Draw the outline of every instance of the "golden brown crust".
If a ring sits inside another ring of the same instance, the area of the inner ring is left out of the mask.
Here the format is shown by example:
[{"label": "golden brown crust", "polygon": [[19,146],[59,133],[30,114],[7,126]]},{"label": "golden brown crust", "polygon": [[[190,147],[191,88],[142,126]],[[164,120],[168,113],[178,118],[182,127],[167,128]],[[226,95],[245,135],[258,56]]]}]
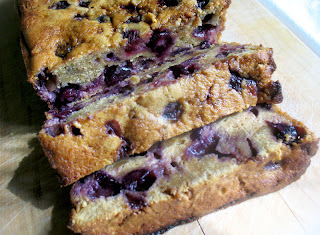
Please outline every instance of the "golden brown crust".
[{"label": "golden brown crust", "polygon": [[[95,111],[86,116],[77,118],[70,123],[80,129],[82,135],[75,136],[70,133],[70,129],[65,128],[65,133],[54,137],[47,133],[45,128],[40,132],[39,139],[53,168],[57,169],[64,185],[70,184],[81,178],[110,164],[119,158],[118,153],[122,143],[122,137],[108,134],[106,130],[106,121],[116,120],[119,124],[125,140],[130,143],[132,150],[128,154],[144,152],[156,142],[167,139],[214,121],[221,117],[240,111],[256,104],[259,98],[254,89],[249,86],[238,92],[229,86],[230,75],[229,68],[243,76],[256,80],[258,87],[270,83],[271,74],[273,70],[269,69],[274,62],[268,48],[249,55],[243,54],[219,62],[188,77],[183,78],[172,84],[129,96]],[[174,121],[163,118],[163,111],[168,104],[178,102],[183,108],[183,113],[180,119]],[[265,95],[263,101],[271,103],[273,99]],[[256,68],[258,72],[253,72]]]},{"label": "golden brown crust", "polygon": [[[85,234],[143,234],[156,232],[161,228],[170,226],[178,221],[187,220],[190,218],[197,218],[212,212],[246,200],[255,197],[276,191],[299,179],[301,175],[305,172],[310,163],[310,158],[305,150],[297,147],[283,157],[279,163],[279,167],[270,170],[266,169],[265,164],[260,164],[256,162],[249,162],[240,166],[234,171],[218,179],[215,178],[210,181],[205,181],[194,187],[190,187],[184,195],[173,195],[169,200],[150,205],[137,213],[132,213],[119,218],[114,224],[102,219],[91,224],[72,224],[71,227],[73,231]],[[71,213],[75,214],[74,209]],[[120,220],[122,222],[117,224]]]},{"label": "golden brown crust", "polygon": [[[212,0],[203,9],[199,8],[196,0],[180,0],[178,6],[167,6],[156,0],[141,0],[137,1],[127,0],[112,0],[108,1],[96,0],[86,1],[70,0],[66,1],[50,0],[20,0],[19,7],[21,14],[21,29],[26,45],[30,50],[30,56],[24,57],[30,82],[36,87],[37,74],[47,68],[64,82],[70,79],[75,81],[93,79],[103,70],[103,65],[95,62],[98,58],[102,60],[107,53],[112,51],[120,55],[124,53],[123,48],[129,39],[123,38],[123,32],[134,29],[139,30],[141,39],[148,41],[153,29],[169,29],[176,39],[175,47],[184,47],[192,45],[199,45],[203,39],[196,38],[192,36],[194,30],[203,24],[202,21],[207,14],[214,14],[214,24],[219,23],[215,42],[219,41],[224,26],[226,10],[230,4],[230,0]],[[139,22],[128,23],[129,17],[140,17]],[[58,51],[62,49],[68,51],[66,55],[60,56]],[[89,6],[80,6],[81,2],[89,3]],[[88,71],[98,66],[97,71]],[[99,17],[104,17],[103,22],[99,21]],[[63,2],[62,6],[58,5]]]}]

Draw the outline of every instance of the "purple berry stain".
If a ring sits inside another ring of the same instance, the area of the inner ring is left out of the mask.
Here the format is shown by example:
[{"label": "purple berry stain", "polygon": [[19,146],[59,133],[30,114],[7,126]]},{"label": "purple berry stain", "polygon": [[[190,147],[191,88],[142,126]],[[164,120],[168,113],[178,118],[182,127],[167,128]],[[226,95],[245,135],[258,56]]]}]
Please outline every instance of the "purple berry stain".
[{"label": "purple berry stain", "polygon": [[126,197],[128,201],[129,205],[131,209],[140,209],[146,206],[147,206],[147,201],[146,203],[145,196],[143,194],[135,192],[130,191],[126,191],[124,194]]},{"label": "purple berry stain", "polygon": [[128,39],[127,43],[125,47],[125,52],[130,53],[137,53],[143,50],[144,46],[140,37],[140,32],[137,30],[129,30],[125,32],[124,31],[123,37]]}]

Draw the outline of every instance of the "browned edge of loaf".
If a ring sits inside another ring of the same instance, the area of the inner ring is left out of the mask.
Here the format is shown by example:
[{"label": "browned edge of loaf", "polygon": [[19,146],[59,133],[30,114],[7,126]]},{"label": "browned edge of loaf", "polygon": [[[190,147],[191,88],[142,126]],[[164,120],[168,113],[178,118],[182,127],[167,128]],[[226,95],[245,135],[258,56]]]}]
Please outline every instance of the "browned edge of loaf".
[{"label": "browned edge of loaf", "polygon": [[[130,215],[123,219],[122,223],[118,224],[106,221],[102,218],[98,221],[88,224],[69,225],[73,231],[85,234],[125,234],[156,234],[164,232],[169,229],[186,221],[188,222],[210,213],[244,201],[251,198],[274,192],[282,188],[299,179],[305,172],[311,161],[311,156],[316,153],[318,146],[319,138],[310,142],[303,143],[302,145],[294,145],[291,151],[283,156],[281,161],[277,163],[279,167],[269,170],[264,167],[271,162],[262,163],[250,161],[242,165],[235,171],[218,180],[214,179],[210,182],[204,182],[189,190],[185,195],[172,196],[170,200],[150,205],[142,209],[138,212]],[[72,214],[76,213],[73,208]],[[116,230],[108,229],[111,228],[117,228]]]}]

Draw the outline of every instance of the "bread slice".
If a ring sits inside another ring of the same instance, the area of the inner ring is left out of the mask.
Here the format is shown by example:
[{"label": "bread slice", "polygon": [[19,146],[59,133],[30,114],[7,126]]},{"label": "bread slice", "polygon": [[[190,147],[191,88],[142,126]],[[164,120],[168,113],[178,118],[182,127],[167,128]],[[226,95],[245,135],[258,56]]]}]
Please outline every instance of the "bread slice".
[{"label": "bread slice", "polygon": [[303,174],[310,163],[310,157],[316,153],[319,140],[301,123],[291,118],[274,106],[265,105],[251,108],[244,111],[221,119],[213,123],[163,142],[158,143],[145,153],[141,155],[121,160],[79,181],[71,189],[71,199],[74,206],[70,227],[74,232],[86,234],[146,234],[164,230],[185,221],[189,221],[209,213],[241,201],[278,190],[296,180]]},{"label": "bread slice", "polygon": [[97,94],[89,99],[82,100],[63,106],[59,109],[51,110],[47,115],[48,119],[39,134],[39,138],[53,168],[57,169],[63,184],[69,184],[110,164],[122,157],[143,152],[150,148],[155,142],[167,139],[214,121],[221,117],[240,111],[254,105],[258,102],[277,103],[282,101],[281,87],[279,83],[271,80],[271,75],[275,69],[275,64],[272,57],[272,50],[261,46],[243,45],[234,43],[214,46],[208,49],[200,50],[195,50],[168,61],[149,71],[143,71],[114,86],[109,90]]},{"label": "bread slice", "polygon": [[29,80],[43,100],[47,101],[50,105],[54,104],[57,98],[68,89],[76,87],[85,91],[99,84],[99,78],[104,77],[107,86],[110,79],[106,73],[118,66],[122,66],[123,62],[137,64],[143,64],[146,57],[149,65],[157,63],[182,51],[189,50],[195,46],[205,48],[218,42],[224,27],[226,10],[230,4],[230,0],[112,0],[105,1],[94,0],[20,0],[19,9],[21,20],[21,45]]}]

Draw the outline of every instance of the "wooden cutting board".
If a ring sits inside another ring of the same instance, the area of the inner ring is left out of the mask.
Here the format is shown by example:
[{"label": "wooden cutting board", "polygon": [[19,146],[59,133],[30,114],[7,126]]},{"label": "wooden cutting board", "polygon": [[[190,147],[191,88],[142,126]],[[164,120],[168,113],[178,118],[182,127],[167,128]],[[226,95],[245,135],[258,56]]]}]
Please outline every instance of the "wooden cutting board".
[{"label": "wooden cutting board", "polygon": [[[69,188],[60,188],[54,172],[50,167],[41,149],[36,137],[44,120],[44,113],[46,106],[41,102],[27,82],[18,42],[19,31],[17,21],[11,0],[0,0],[0,99],[0,223],[0,234],[71,234],[66,227],[69,217],[70,206],[69,199]],[[302,121],[320,137],[320,59],[301,42],[283,25],[255,0],[234,0],[228,12],[227,27],[223,37],[224,41],[233,41],[260,44],[274,48],[274,55],[278,68],[274,76],[282,82],[285,99],[281,107],[294,117]],[[297,182],[278,192],[254,199],[204,217],[192,223],[172,229],[167,234],[301,234],[320,234],[320,151],[312,160],[311,165],[304,176]]]}]

